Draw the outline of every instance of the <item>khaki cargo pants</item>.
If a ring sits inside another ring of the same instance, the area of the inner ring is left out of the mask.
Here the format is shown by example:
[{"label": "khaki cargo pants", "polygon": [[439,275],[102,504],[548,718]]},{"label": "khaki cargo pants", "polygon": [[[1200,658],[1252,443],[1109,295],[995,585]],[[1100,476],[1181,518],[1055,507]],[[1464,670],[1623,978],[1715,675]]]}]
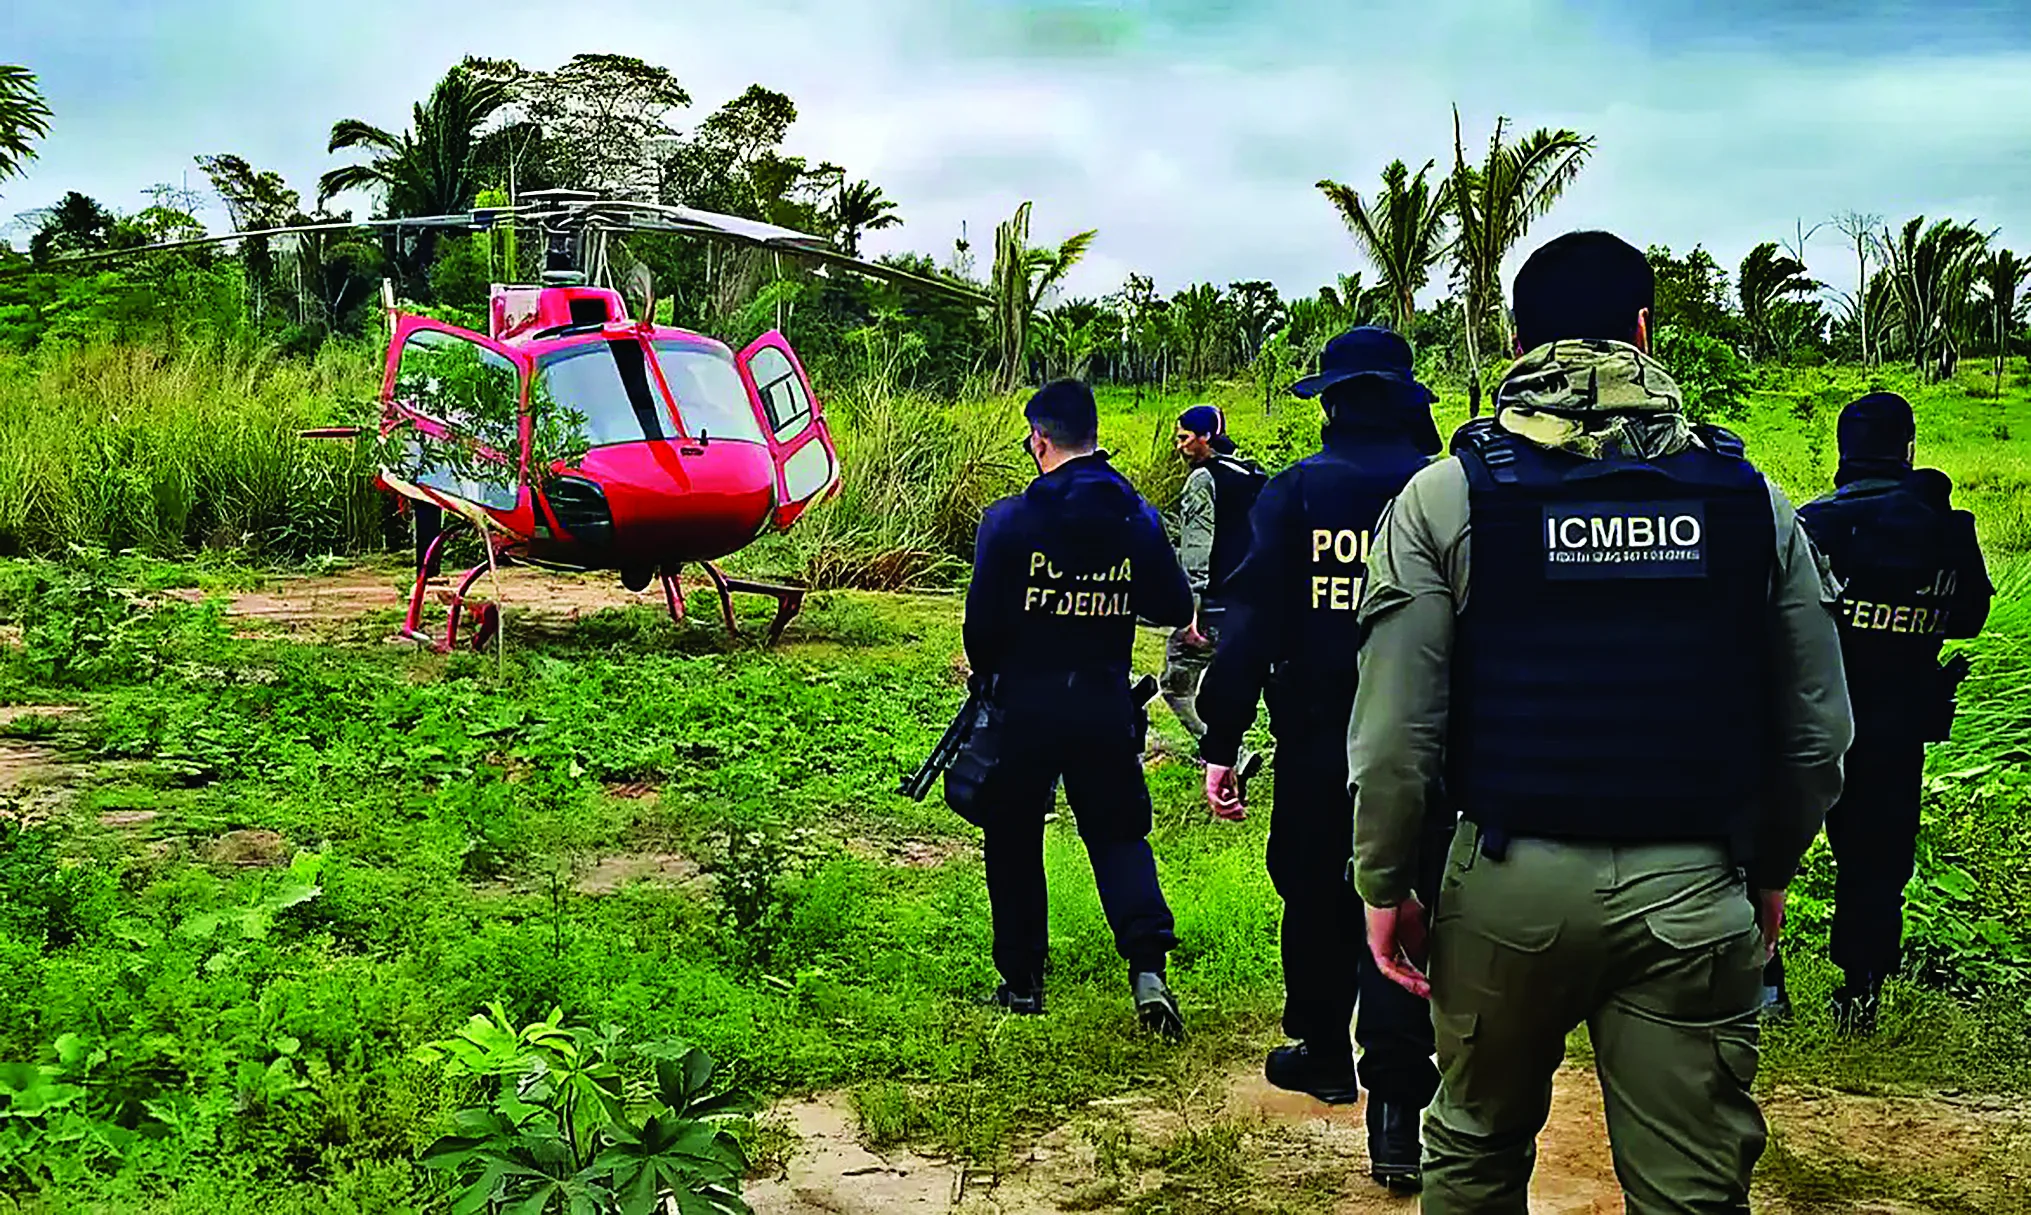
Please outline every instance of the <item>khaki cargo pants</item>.
[{"label": "khaki cargo pants", "polygon": [[1187,629],[1183,627],[1174,630],[1167,641],[1165,666],[1160,678],[1160,688],[1164,699],[1190,735],[1195,739],[1203,736],[1208,728],[1196,712],[1196,697],[1199,684],[1214,657],[1225,613],[1217,604],[1202,603],[1198,617],[1199,630],[1209,644],[1196,648],[1185,643]]},{"label": "khaki cargo pants", "polygon": [[1549,1115],[1553,1074],[1563,1059],[1567,1033],[1581,1022],[1589,1026],[1617,1174],[1629,1214],[1747,1212],[1751,1173],[1765,1145],[1766,1127],[1750,1089],[1758,1063],[1758,1014],[1764,946],[1742,878],[1719,845],[1679,844],[1616,846],[1512,840],[1501,862],[1481,854],[1476,825],[1462,822],[1453,840],[1438,901],[1431,954],[1432,1006],[1442,1086],[1425,1124],[1423,1211],[1430,1215],[1525,1215],[1537,1135]]}]

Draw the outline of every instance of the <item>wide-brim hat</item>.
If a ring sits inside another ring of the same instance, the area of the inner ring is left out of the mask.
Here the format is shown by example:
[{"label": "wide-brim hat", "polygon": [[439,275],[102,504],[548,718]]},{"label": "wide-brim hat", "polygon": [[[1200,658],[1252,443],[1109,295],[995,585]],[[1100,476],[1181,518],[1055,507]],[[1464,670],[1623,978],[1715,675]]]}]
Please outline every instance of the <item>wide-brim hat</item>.
[{"label": "wide-brim hat", "polygon": [[1401,387],[1413,398],[1424,403],[1435,401],[1438,395],[1416,379],[1411,348],[1401,335],[1382,326],[1359,326],[1330,339],[1321,353],[1319,373],[1300,380],[1291,386],[1290,393],[1301,398],[1314,398],[1336,384],[1359,378],[1379,379]]}]

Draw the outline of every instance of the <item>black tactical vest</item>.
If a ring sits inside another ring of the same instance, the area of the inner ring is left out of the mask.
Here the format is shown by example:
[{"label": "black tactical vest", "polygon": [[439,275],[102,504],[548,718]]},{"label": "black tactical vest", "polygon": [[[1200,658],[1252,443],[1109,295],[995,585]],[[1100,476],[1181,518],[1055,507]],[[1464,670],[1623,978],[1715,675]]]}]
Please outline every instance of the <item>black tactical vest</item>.
[{"label": "black tactical vest", "polygon": [[1895,482],[1877,480],[1853,483],[1800,508],[1798,516],[1844,586],[1836,610],[1850,690],[1859,724],[1893,726],[1906,715],[1903,711],[1937,695],[1937,659],[1949,628],[1961,572],[1957,567],[1957,530],[1972,530],[1972,517],[1927,502],[1908,480]]},{"label": "black tactical vest", "polygon": [[1775,561],[1774,524],[1766,483],[1724,431],[1715,443],[1729,454],[1696,448],[1650,461],[1592,460],[1536,447],[1484,421],[1465,426],[1453,439],[1471,487],[1471,582],[1455,637],[1448,783],[1467,816],[1498,835],[1600,841],[1725,840],[1744,851],[1767,760],[1769,594]]},{"label": "black tactical vest", "polygon": [[1227,581],[1246,556],[1252,540],[1250,514],[1254,503],[1267,479],[1263,472],[1233,457],[1215,454],[1205,465],[1214,480],[1215,500],[1214,537],[1210,555],[1206,598],[1217,599]]},{"label": "black tactical vest", "polygon": [[1269,694],[1271,714],[1278,724],[1318,724],[1344,734],[1355,691],[1362,633],[1356,617],[1365,592],[1366,562],[1379,514],[1428,459],[1408,441],[1394,434],[1329,436],[1325,449],[1277,475],[1295,481],[1293,496],[1298,504],[1297,534],[1280,538],[1297,557],[1288,564],[1298,584],[1284,590],[1303,608],[1293,619],[1298,629],[1283,643]]}]

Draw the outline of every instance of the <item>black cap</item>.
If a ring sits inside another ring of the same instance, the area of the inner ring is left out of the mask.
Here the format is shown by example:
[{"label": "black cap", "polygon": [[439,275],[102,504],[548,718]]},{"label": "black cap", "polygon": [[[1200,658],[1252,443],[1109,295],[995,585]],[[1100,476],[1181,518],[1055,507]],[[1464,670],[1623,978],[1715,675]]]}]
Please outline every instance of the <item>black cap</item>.
[{"label": "black cap", "polygon": [[1878,392],[1861,397],[1844,408],[1839,418],[1837,431],[1839,451],[1843,459],[1865,458],[1905,460],[1915,436],[1915,423],[1912,408],[1906,399],[1896,393]]},{"label": "black cap", "polygon": [[1074,379],[1061,379],[1046,384],[1031,397],[1024,409],[1024,416],[1034,427],[1048,423],[1071,440],[1095,438],[1098,430],[1097,406],[1090,387],[1082,381]]}]

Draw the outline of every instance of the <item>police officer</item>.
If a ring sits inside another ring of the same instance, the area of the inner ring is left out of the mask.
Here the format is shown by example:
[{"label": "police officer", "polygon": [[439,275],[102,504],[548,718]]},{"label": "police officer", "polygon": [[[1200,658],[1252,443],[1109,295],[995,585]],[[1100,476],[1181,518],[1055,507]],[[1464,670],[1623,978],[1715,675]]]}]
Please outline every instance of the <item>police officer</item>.
[{"label": "police officer", "polygon": [[[1845,976],[1834,997],[1837,1022],[1859,1032],[1872,1028],[1881,984],[1900,964],[1903,892],[1913,872],[1925,742],[1947,738],[1954,689],[1937,662],[1944,639],[1975,637],[1985,623],[1993,593],[1969,512],[1950,507],[1951,483],[1937,470],[1914,470],[1915,426],[1910,404],[1895,393],[1873,393],[1846,406],[1837,425],[1840,459],[1833,492],[1800,508],[1797,515],[1844,585],[1837,611],[1857,740],[1848,755],[1844,793],[1828,814],[1826,828],[1838,868],[1830,954]],[[1783,1006],[1781,962],[1773,961],[1776,995]]]},{"label": "police officer", "polygon": [[[1616,1170],[1629,1213],[1743,1211],[1767,1131],[1750,1088],[1757,1066],[1761,972],[1782,925],[1784,891],[1840,788],[1841,759],[1852,733],[1829,577],[1783,495],[1746,461],[1732,435],[1687,424],[1677,386],[1646,350],[1655,283],[1643,252],[1604,232],[1560,236],[1531,255],[1514,282],[1514,317],[1522,354],[1496,393],[1494,417],[1463,426],[1448,458],[1419,471],[1384,515],[1368,565],[1364,644],[1349,749],[1355,792],[1356,873],[1377,965],[1431,1002],[1442,1083],[1425,1123],[1424,1212],[1523,1215],[1535,1149],[1568,1032],[1586,1023],[1594,1050]],[[1445,866],[1424,974],[1425,915],[1411,887],[1426,791],[1439,772],[1463,817]]]},{"label": "police officer", "polygon": [[1193,620],[1170,636],[1162,682],[1165,701],[1193,737],[1203,735],[1206,727],[1194,707],[1198,687],[1219,640],[1224,619],[1227,585],[1250,547],[1250,510],[1267,477],[1259,464],[1240,455],[1225,430],[1224,415],[1215,405],[1203,404],[1186,409],[1176,420],[1175,448],[1190,467],[1182,490],[1178,552],[1195,597]]},{"label": "police officer", "polygon": [[1184,1028],[1176,1000],[1165,983],[1166,954],[1175,944],[1173,918],[1161,892],[1148,836],[1153,812],[1139,757],[1144,719],[1130,692],[1131,651],[1138,615],[1161,625],[1184,625],[1192,614],[1191,593],[1155,511],[1097,449],[1097,411],[1086,385],[1065,379],[1044,386],[1025,406],[1031,433],[1024,443],[1040,474],[1023,492],[990,506],[977,535],[974,571],[965,604],[964,645],[975,678],[989,681],[999,719],[998,761],[981,782],[985,862],[994,925],[994,959],[1003,981],[994,999],[1013,1013],[1042,1013],[1048,925],[1042,835],[1060,777],[1087,851],[1118,951],[1128,963],[1134,1004],[1143,1026],[1176,1037]]},{"label": "police officer", "polygon": [[[1246,813],[1234,773],[1241,741],[1265,689],[1277,746],[1273,819],[1267,847],[1268,872],[1283,902],[1282,953],[1286,991],[1284,1030],[1299,1042],[1271,1051],[1264,1070],[1270,1083],[1333,1103],[1354,1102],[1366,1086],[1371,1173],[1387,1186],[1414,1190],[1419,1176],[1418,1117],[1438,1086],[1429,1013],[1424,1003],[1378,971],[1365,949],[1362,906],[1347,877],[1352,844],[1345,735],[1354,697],[1364,565],[1374,524],[1383,507],[1442,445],[1429,413],[1434,394],[1414,379],[1411,349],[1402,337],[1382,327],[1360,327],[1335,337],[1323,350],[1320,373],[1292,386],[1295,396],[1320,399],[1326,415],[1322,450],[1271,477],[1253,508],[1253,546],[1229,581],[1227,631],[1199,690],[1198,706],[1208,728],[1200,741],[1209,805],[1216,816],[1240,820]],[[1348,1029],[1358,1003],[1361,1062],[1358,1083]]]}]

